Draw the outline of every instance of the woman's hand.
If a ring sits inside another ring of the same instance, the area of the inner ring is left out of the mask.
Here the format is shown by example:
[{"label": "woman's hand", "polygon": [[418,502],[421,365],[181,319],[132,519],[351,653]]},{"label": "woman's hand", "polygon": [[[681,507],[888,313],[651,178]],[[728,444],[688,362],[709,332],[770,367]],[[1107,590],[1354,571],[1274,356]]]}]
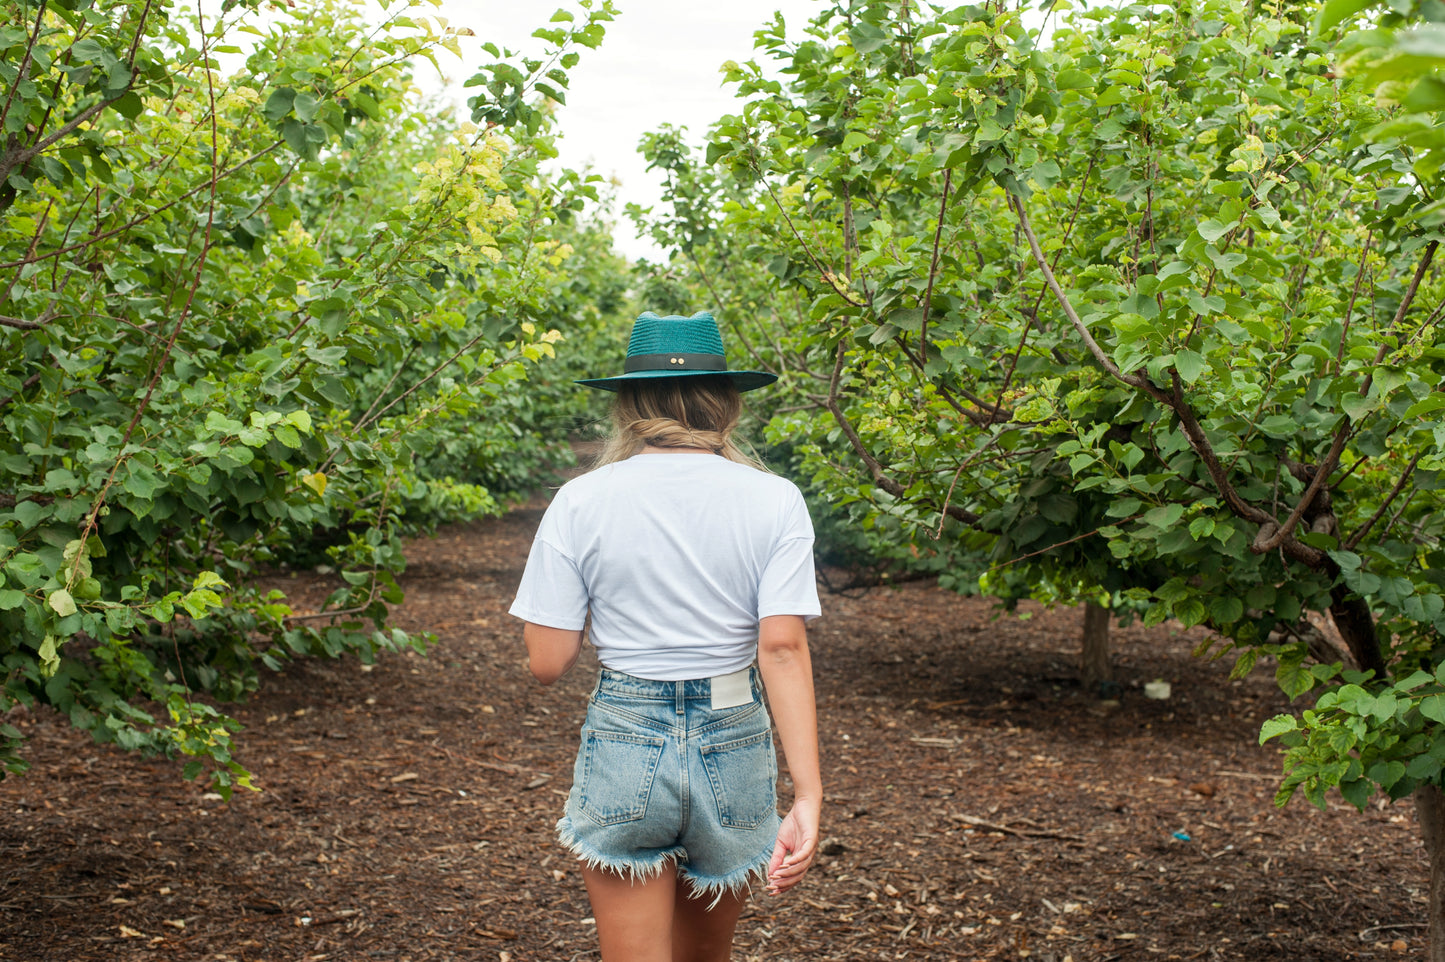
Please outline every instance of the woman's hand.
[{"label": "woman's hand", "polygon": [[812,799],[798,799],[782,823],[768,869],[767,889],[770,894],[777,895],[798,884],[810,867],[817,852],[820,816],[820,803]]}]

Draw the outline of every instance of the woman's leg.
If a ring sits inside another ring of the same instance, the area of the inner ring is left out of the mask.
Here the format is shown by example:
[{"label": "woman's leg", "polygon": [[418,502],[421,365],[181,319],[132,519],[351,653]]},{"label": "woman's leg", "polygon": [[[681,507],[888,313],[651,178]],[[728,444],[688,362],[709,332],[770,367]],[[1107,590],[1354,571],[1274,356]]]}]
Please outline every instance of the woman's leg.
[{"label": "woman's leg", "polygon": [[671,938],[677,877],[676,866],[670,865],[659,874],[643,880],[601,869],[583,868],[582,872],[596,923],[603,962],[672,962]]},{"label": "woman's leg", "polygon": [[711,910],[707,909],[713,900],[712,896],[693,898],[687,885],[681,878],[675,883],[675,907],[672,925],[672,953],[670,962],[726,962],[730,959],[734,932],[741,912],[747,900],[747,893],[737,894],[727,893]]}]

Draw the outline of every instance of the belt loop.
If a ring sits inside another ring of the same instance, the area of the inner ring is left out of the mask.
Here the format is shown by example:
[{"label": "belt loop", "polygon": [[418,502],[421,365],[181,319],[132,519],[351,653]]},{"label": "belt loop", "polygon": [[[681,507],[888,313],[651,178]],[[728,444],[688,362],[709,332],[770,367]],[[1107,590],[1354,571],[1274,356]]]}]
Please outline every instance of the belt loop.
[{"label": "belt loop", "polygon": [[675,696],[676,714],[680,716],[685,715],[685,695],[686,681],[675,681]]}]

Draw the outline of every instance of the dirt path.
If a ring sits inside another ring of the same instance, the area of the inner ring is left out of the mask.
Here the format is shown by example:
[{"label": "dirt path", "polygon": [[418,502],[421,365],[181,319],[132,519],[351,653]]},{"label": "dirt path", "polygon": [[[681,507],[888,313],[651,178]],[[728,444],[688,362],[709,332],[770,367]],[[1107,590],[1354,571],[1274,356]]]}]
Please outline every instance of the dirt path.
[{"label": "dirt path", "polygon": [[[740,925],[738,960],[1320,960],[1422,956],[1425,867],[1410,806],[1374,807],[1362,817],[1335,800],[1324,814],[1296,801],[1283,812],[1272,807],[1278,758],[1254,743],[1259,722],[1285,705],[1266,668],[1231,684],[1226,665],[1190,659],[1196,638],[1134,627],[1114,633],[1124,695],[1113,710],[1082,696],[1071,666],[1080,617],[1069,610],[991,621],[987,604],[916,585],[854,598],[829,597],[813,633],[828,792],[826,856],[793,896],[755,901]],[[32,775],[0,782],[0,960],[23,962],[422,960],[596,960],[593,930],[579,874],[552,838],[593,667],[587,662],[552,690],[535,686],[525,672],[517,627],[504,613],[540,511],[525,509],[493,522],[449,529],[413,547],[400,623],[441,636],[429,657],[389,656],[370,671],[353,660],[299,664],[240,709],[244,759],[266,790],[224,804],[179,779],[179,764],[142,761],[91,743],[47,713],[11,715],[31,736]],[[312,573],[287,582],[296,599],[317,601],[331,586]],[[1173,683],[1169,701],[1146,701],[1137,686],[1158,676]]]}]

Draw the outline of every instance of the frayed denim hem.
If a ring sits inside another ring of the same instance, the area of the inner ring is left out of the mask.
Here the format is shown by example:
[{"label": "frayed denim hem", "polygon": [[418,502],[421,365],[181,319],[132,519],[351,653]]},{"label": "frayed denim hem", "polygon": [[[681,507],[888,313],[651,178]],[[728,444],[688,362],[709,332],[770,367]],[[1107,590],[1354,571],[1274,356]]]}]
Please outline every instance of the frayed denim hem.
[{"label": "frayed denim hem", "polygon": [[658,876],[670,865],[675,865],[686,858],[686,852],[680,846],[672,850],[660,852],[648,860],[622,859],[602,853],[584,844],[577,836],[567,815],[563,815],[556,824],[556,833],[561,844],[588,868],[608,870],[627,877],[633,881],[647,881]]},{"label": "frayed denim hem", "polygon": [[751,889],[764,883],[772,853],[771,849],[753,864],[723,876],[701,876],[683,867],[680,874],[688,884],[690,897],[696,899],[711,898],[707,911],[716,907],[724,896],[729,894],[744,895]]}]

